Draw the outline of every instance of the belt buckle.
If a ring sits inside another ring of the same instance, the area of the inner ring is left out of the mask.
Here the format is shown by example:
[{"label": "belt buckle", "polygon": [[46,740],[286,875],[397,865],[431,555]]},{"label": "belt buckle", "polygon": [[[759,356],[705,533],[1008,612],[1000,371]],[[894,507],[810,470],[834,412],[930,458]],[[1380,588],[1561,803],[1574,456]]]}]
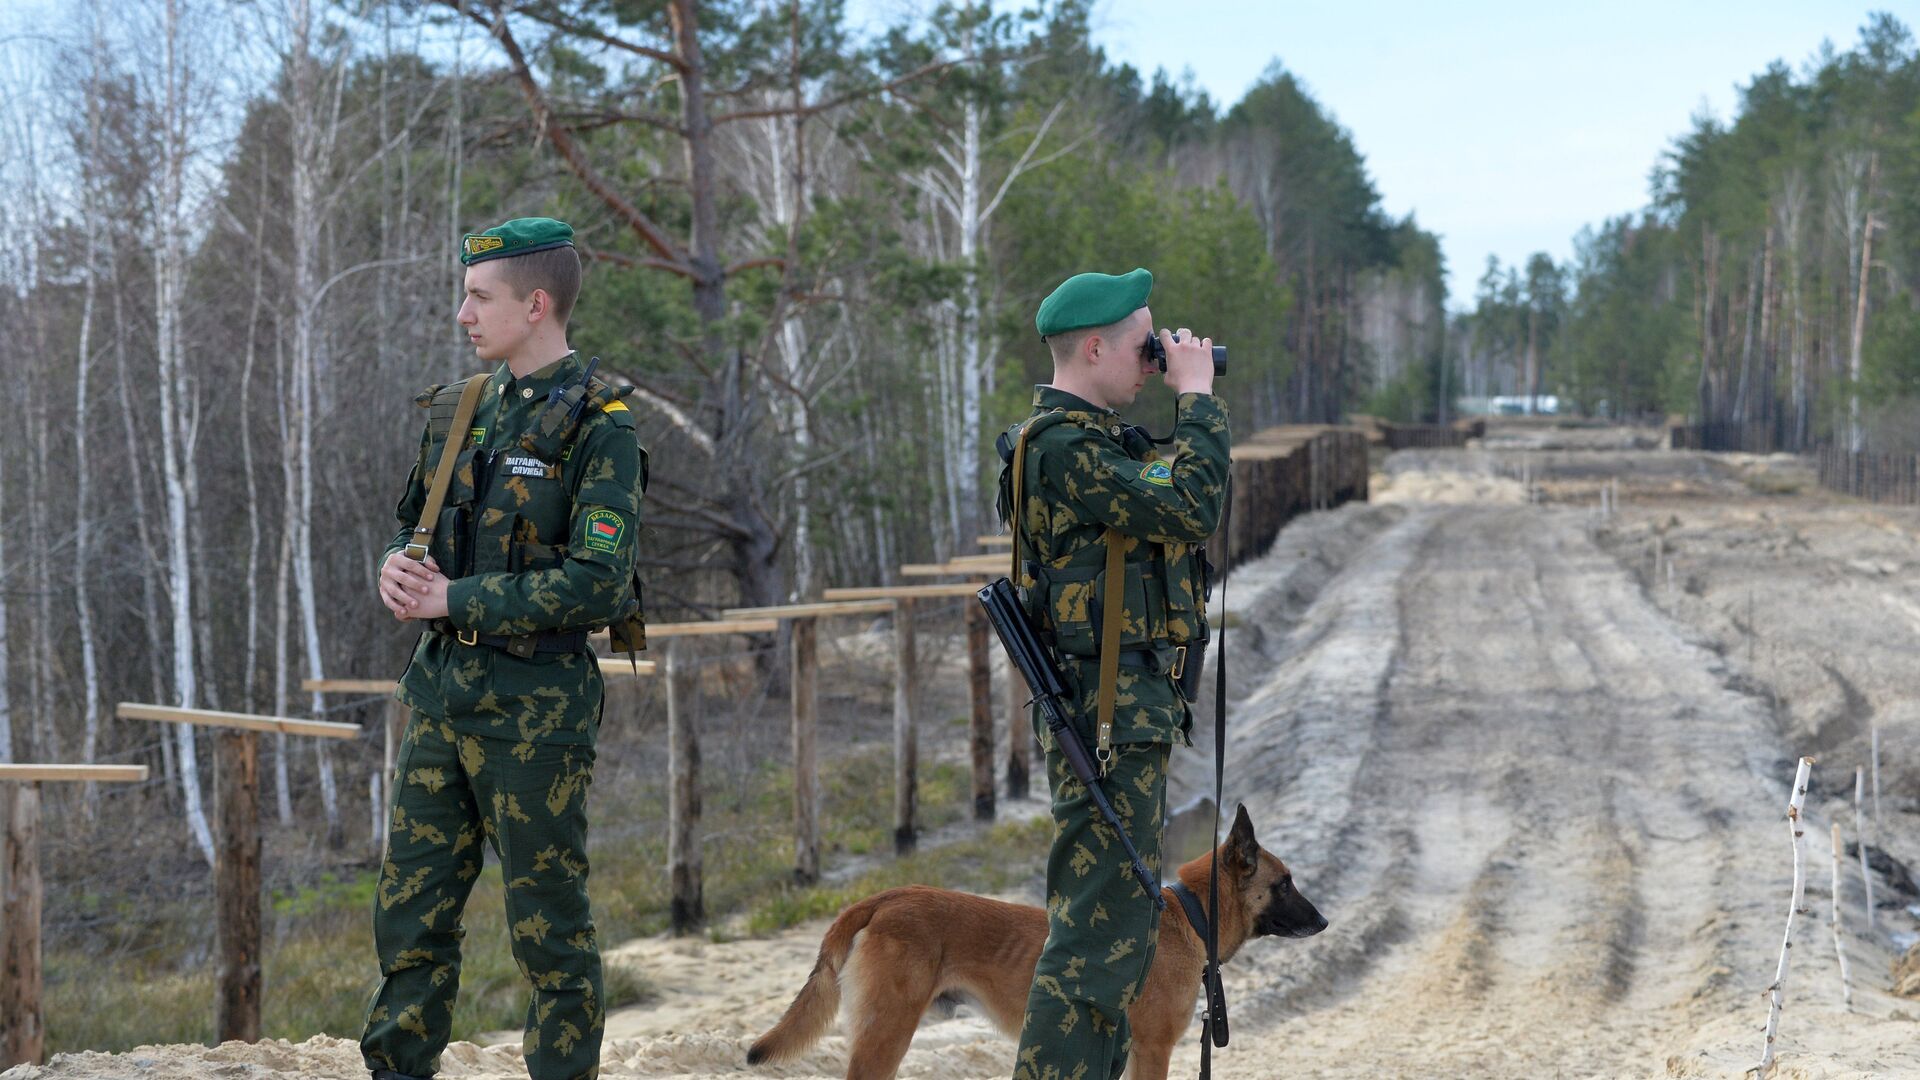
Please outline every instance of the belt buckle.
[{"label": "belt buckle", "polygon": [[404,554],[409,558],[417,562],[424,562],[428,555],[429,549],[428,544],[411,542],[405,545]]},{"label": "belt buckle", "polygon": [[1177,680],[1183,677],[1184,667],[1188,652],[1188,647],[1184,645],[1176,646],[1174,661],[1171,673],[1172,677]]},{"label": "belt buckle", "polygon": [[456,631],[456,639],[462,644],[468,646],[477,646],[478,642],[478,636],[477,631]]}]

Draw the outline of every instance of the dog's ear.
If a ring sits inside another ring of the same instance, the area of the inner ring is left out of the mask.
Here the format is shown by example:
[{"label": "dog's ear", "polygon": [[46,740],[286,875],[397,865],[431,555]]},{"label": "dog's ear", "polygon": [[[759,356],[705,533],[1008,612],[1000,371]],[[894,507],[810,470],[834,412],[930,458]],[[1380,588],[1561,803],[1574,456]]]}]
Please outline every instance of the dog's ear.
[{"label": "dog's ear", "polygon": [[1243,804],[1237,806],[1234,823],[1224,846],[1228,864],[1231,870],[1238,875],[1250,873],[1257,864],[1259,847],[1249,816]]}]

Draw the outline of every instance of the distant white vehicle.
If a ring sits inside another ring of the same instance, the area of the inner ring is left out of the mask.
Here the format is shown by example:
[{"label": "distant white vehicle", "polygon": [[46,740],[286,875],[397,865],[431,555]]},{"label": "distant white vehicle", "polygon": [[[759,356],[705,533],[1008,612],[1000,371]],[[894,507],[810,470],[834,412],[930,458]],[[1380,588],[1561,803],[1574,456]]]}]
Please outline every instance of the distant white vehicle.
[{"label": "distant white vehicle", "polygon": [[1534,397],[1519,395],[1497,396],[1488,399],[1488,412],[1497,415],[1557,415],[1560,411],[1560,400],[1554,395],[1541,395]]}]

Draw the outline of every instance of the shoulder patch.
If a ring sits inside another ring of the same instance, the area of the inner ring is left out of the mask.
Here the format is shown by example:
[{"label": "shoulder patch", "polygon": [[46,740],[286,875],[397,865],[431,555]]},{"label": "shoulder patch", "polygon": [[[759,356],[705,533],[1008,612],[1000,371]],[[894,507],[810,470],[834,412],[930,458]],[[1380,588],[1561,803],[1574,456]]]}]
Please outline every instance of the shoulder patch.
[{"label": "shoulder patch", "polygon": [[1154,461],[1147,464],[1143,469],[1140,475],[1141,479],[1149,483],[1168,487],[1172,487],[1172,475],[1169,466],[1163,461]]},{"label": "shoulder patch", "polygon": [[621,400],[608,401],[603,407],[601,411],[610,413],[617,412],[629,412],[628,408]]},{"label": "shoulder patch", "polygon": [[624,534],[625,524],[620,514],[613,510],[601,508],[591,511],[586,517],[586,535],[585,542],[588,549],[610,554],[615,553]]}]

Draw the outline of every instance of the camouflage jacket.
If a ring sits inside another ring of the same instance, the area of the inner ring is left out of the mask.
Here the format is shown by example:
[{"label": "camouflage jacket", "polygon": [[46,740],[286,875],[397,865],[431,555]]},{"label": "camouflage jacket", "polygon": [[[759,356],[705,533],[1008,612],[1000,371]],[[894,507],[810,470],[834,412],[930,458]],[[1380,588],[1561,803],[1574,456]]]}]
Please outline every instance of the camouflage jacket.
[{"label": "camouflage jacket", "polygon": [[[448,578],[448,621],[455,630],[505,636],[604,627],[630,600],[646,460],[635,433],[631,414],[619,401],[587,412],[557,461],[545,462],[518,445],[541,411],[549,390],[579,378],[582,363],[573,354],[517,380],[503,364],[490,378],[474,416],[466,445],[461,449],[430,551]],[[542,653],[521,659],[489,646],[461,646],[449,635],[430,631],[423,636],[397,696],[406,704],[443,718],[486,713],[483,733],[522,740],[565,733],[578,742],[589,728],[580,711],[588,695],[597,714],[599,691],[597,664],[580,654]],[[380,559],[404,547],[420,514],[443,448],[428,426],[396,512],[401,527]],[[525,698],[526,708],[513,707],[513,698]]]},{"label": "camouflage jacket", "polygon": [[[1090,731],[1095,710],[1106,529],[1115,529],[1125,541],[1124,611],[1114,742],[1169,742],[1184,737],[1190,723],[1187,705],[1172,681],[1171,664],[1178,647],[1206,639],[1206,575],[1200,547],[1219,525],[1227,487],[1230,435],[1222,403],[1212,395],[1186,394],[1178,398],[1171,460],[1163,460],[1143,437],[1128,430],[1118,414],[1048,385],[1036,388],[1033,413],[1021,428],[1053,412],[1059,416],[1036,427],[1026,443],[1021,513],[1014,558],[1029,609],[1047,630],[1077,697],[1075,715]],[[1002,472],[1000,511],[1003,521],[1011,519],[1011,467]]]}]

